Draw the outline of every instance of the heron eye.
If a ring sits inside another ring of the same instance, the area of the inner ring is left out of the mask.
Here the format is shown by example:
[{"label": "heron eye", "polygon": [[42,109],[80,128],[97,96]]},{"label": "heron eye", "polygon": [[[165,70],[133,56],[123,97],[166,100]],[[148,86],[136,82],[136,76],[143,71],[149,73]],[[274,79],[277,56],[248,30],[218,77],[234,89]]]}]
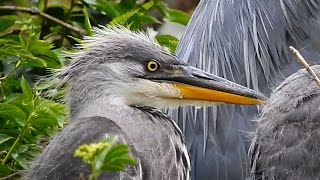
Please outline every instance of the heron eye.
[{"label": "heron eye", "polygon": [[153,72],[159,69],[159,63],[158,62],[154,60],[151,60],[147,62],[146,65],[147,69],[152,72]]}]

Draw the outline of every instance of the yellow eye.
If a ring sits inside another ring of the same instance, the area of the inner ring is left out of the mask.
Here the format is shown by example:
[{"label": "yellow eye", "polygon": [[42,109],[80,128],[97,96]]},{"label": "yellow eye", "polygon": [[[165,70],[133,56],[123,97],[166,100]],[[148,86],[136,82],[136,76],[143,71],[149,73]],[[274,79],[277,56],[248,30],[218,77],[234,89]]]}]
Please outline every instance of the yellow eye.
[{"label": "yellow eye", "polygon": [[158,62],[154,60],[151,60],[147,62],[146,65],[147,69],[152,72],[153,72],[159,69],[159,63]]}]

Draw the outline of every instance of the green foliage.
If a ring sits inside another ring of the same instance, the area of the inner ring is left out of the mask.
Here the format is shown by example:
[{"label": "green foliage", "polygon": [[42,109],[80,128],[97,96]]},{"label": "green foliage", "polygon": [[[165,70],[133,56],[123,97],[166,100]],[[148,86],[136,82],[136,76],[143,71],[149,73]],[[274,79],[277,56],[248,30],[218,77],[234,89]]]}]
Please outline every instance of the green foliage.
[{"label": "green foliage", "polygon": [[131,166],[136,165],[136,161],[130,156],[129,147],[124,144],[117,144],[115,139],[108,138],[108,139],[102,141],[98,143],[88,144],[82,145],[77,149],[75,151],[74,156],[82,159],[84,162],[90,166],[92,173],[89,178],[91,180],[97,180],[100,174],[104,172],[125,171],[126,166],[129,165]]},{"label": "green foliage", "polygon": [[168,35],[157,35],[156,38],[157,42],[164,47],[168,48],[171,53],[174,53],[178,44],[178,39],[172,36]]},{"label": "green foliage", "polygon": [[[21,93],[13,93],[7,96],[0,104],[0,144],[2,155],[1,154],[2,166],[13,170],[26,169],[28,165],[28,161],[34,157],[41,149],[39,145],[41,139],[45,136],[49,136],[55,132],[60,127],[62,127],[65,114],[64,105],[41,97],[32,89],[23,76],[20,81]],[[1,172],[1,170],[0,173],[10,173],[10,171]],[[9,174],[0,174],[2,177]],[[5,86],[6,82],[2,85]]]},{"label": "green foliage", "polygon": [[163,23],[157,18],[148,14],[150,10],[156,9],[160,14],[162,18],[162,21],[166,21],[175,22],[184,25],[186,25],[189,19],[190,18],[188,14],[178,10],[171,9],[161,0],[151,0],[146,3],[142,4],[137,4],[137,0],[121,0],[119,4],[113,1],[97,0],[84,0],[82,1],[92,8],[95,9],[106,16],[109,22],[109,25],[129,25],[130,29],[135,30],[140,30],[144,25],[157,24]]},{"label": "green foliage", "polygon": [[[17,173],[21,170],[27,169],[30,162],[42,149],[53,135],[61,129],[65,123],[66,110],[64,105],[55,97],[48,98],[44,95],[55,94],[61,96],[62,92],[50,88],[50,84],[46,83],[40,84],[36,83],[39,77],[46,76],[51,69],[58,69],[64,66],[66,60],[63,57],[62,52],[80,41],[83,36],[93,34],[92,26],[104,25],[108,24],[112,26],[119,25],[124,25],[133,30],[142,30],[148,27],[155,27],[166,21],[176,22],[185,25],[189,19],[189,15],[177,10],[170,9],[162,0],[150,0],[144,4],[134,0],[123,0],[119,1],[109,0],[16,0],[14,1],[0,1],[0,177],[5,177]],[[128,150],[127,146],[114,144],[99,153],[96,161],[105,164],[99,169],[104,171],[123,170],[126,164],[134,164],[127,155]],[[164,35],[157,35],[155,39],[173,53],[179,41],[175,37]]]}]

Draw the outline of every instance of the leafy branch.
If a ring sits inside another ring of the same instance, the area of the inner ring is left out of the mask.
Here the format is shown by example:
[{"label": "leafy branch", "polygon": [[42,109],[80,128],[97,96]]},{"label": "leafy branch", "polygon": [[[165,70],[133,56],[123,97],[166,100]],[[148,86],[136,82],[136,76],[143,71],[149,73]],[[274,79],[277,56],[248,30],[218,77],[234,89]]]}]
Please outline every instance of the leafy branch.
[{"label": "leafy branch", "polygon": [[90,166],[92,172],[88,180],[97,180],[99,176],[100,176],[102,172],[108,172],[125,171],[126,166],[128,165],[132,166],[136,165],[136,161],[129,155],[129,147],[124,144],[117,144],[116,138],[109,138],[98,143],[81,145],[74,153],[74,156],[79,158],[83,160],[87,164]]},{"label": "leafy branch", "polygon": [[78,34],[85,34],[87,33],[83,30],[79,29],[52,16],[43,12],[42,12],[35,8],[18,7],[16,6],[0,6],[0,10],[13,11],[17,11],[24,12],[36,15],[40,15],[39,16],[49,20],[68,29],[77,33]]}]

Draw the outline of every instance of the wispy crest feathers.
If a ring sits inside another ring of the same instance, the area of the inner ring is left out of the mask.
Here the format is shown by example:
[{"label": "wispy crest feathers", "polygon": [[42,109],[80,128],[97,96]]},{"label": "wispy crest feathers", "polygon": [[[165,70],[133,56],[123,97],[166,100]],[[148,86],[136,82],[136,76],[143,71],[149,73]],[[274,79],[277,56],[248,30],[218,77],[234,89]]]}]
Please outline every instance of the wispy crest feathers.
[{"label": "wispy crest feathers", "polygon": [[108,53],[113,51],[118,50],[123,47],[128,43],[137,43],[144,44],[144,42],[147,42],[158,48],[162,48],[158,44],[153,41],[148,35],[144,33],[139,31],[133,32],[121,26],[113,27],[104,27],[100,26],[99,28],[94,28],[94,34],[91,36],[85,36],[81,43],[75,46],[73,50],[65,53],[65,57],[67,57],[70,61],[67,66],[59,70],[57,70],[53,78],[57,78],[61,79],[64,83],[70,80],[74,76],[75,76],[85,68],[89,65],[95,63],[100,63],[106,59],[100,58],[84,58],[93,51],[99,52],[104,51],[107,57]]}]

